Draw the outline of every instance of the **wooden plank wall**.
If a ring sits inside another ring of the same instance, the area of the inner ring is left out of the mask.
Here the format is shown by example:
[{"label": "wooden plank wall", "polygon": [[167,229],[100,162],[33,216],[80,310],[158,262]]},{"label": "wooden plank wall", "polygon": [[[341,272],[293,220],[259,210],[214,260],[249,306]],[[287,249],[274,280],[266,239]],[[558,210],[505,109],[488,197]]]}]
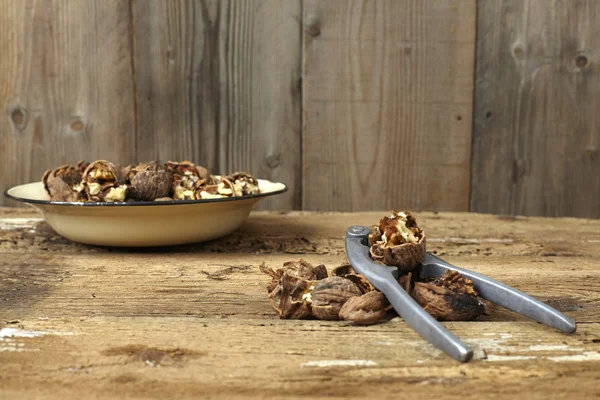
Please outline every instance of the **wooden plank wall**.
[{"label": "wooden plank wall", "polygon": [[267,199],[261,205],[273,209],[292,209],[301,207],[301,0],[272,0],[250,1],[228,0],[194,1],[151,1],[133,0],[134,45],[135,53],[134,62],[137,90],[136,99],[138,158],[142,160],[153,159],[191,159],[217,172],[251,171],[261,177],[286,183],[292,189],[284,195]]},{"label": "wooden plank wall", "polygon": [[478,23],[476,87],[473,136],[474,140],[471,209],[475,211],[512,214],[590,217],[600,219],[600,2],[596,0],[488,0],[479,2]]},{"label": "wooden plank wall", "polygon": [[304,109],[305,113],[304,192],[304,207],[313,210],[376,210],[394,208],[437,210],[468,210],[471,145],[471,125],[475,31],[475,1],[397,0],[370,1],[366,0],[306,0],[304,8],[305,40],[305,74]]},{"label": "wooden plank wall", "polygon": [[[68,161],[75,162],[79,159],[109,158],[121,162],[134,158],[136,153],[135,116],[133,107],[134,87],[130,41],[129,3],[117,0],[47,1],[13,0],[0,2],[0,190],[4,191],[11,186],[40,179],[44,170]],[[0,205],[8,204],[3,196]]]},{"label": "wooden plank wall", "polygon": [[[344,0],[100,0],[64,1],[7,0],[0,2],[0,190],[39,178],[46,168],[80,159],[110,158],[122,162],[153,159],[191,159],[221,173],[240,168],[289,185],[290,192],[262,203],[261,208],[352,211],[394,208],[489,212],[509,214],[600,217],[600,134],[596,114],[600,92],[598,78],[600,5],[594,0]],[[12,204],[2,197],[0,205]]]}]

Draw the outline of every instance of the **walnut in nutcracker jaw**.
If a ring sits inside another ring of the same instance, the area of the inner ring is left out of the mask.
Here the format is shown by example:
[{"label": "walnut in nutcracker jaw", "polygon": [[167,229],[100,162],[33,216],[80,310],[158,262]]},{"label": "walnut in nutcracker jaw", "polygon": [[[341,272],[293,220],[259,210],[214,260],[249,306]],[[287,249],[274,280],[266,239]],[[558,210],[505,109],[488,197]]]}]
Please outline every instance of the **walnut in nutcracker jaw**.
[{"label": "walnut in nutcracker jaw", "polygon": [[372,258],[387,265],[398,267],[399,271],[403,273],[409,272],[415,269],[422,261],[425,255],[426,247],[426,237],[423,230],[419,228],[415,219],[409,211],[400,212],[393,210],[390,216],[381,219],[379,226],[374,226],[369,236],[370,251]]}]

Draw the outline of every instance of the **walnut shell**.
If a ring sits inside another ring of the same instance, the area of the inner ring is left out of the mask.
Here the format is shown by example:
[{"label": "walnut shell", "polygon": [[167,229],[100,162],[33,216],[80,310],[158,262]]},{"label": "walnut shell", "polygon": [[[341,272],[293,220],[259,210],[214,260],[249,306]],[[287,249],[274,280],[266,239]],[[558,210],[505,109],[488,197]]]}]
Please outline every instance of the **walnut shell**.
[{"label": "walnut shell", "polygon": [[[84,186],[84,191],[86,199],[92,201],[125,201],[126,197],[127,189],[125,185],[125,179],[120,168],[114,164],[105,160],[96,160],[88,165],[83,174],[82,179]],[[111,197],[118,194],[115,199]]]},{"label": "walnut shell", "polygon": [[75,187],[80,185],[82,176],[77,167],[69,165],[63,165],[53,170],[49,170],[44,173],[42,180],[45,189],[52,201],[77,201],[79,196],[79,190]]},{"label": "walnut shell", "polygon": [[77,163],[77,170],[81,173],[79,174],[83,174],[85,170],[89,165],[90,163],[86,161],[82,160]]},{"label": "walnut shell", "polygon": [[298,277],[307,280],[320,280],[326,278],[328,276],[326,267],[322,264],[314,267],[309,263],[302,259],[296,261],[292,261],[284,262],[283,266],[283,270],[286,274]]},{"label": "walnut shell", "polygon": [[359,288],[350,280],[336,276],[332,276],[315,282],[309,291],[312,308],[312,314],[317,318],[323,320],[338,320],[340,310],[346,301],[352,297],[359,296],[362,294]]},{"label": "walnut shell", "polygon": [[389,246],[383,246],[381,250],[383,254],[383,261],[386,265],[399,267],[397,269],[402,273],[413,271],[416,267],[420,265],[424,258],[426,250],[426,236],[424,232],[418,242],[414,243],[404,243],[399,245]]},{"label": "walnut shell", "polygon": [[376,242],[381,241],[382,238],[382,234],[379,227],[377,226],[372,226],[370,230],[370,232],[368,236],[368,242],[370,246],[374,245]]},{"label": "walnut shell", "polygon": [[193,176],[200,177],[200,172],[195,164],[191,162],[187,161],[178,162],[168,161],[165,165],[166,170],[171,172],[174,176],[175,181],[178,177],[185,176]]},{"label": "walnut shell", "polygon": [[393,209],[390,217],[386,216],[380,220],[379,225],[372,227],[368,236],[368,240],[370,247],[370,254],[373,259],[389,266],[396,266],[401,273],[410,272],[420,265],[424,257],[426,249],[426,236],[423,230],[418,227],[416,220],[409,211],[401,212]]},{"label": "walnut shell", "polygon": [[234,188],[235,196],[240,197],[246,195],[251,195],[260,193],[259,184],[258,180],[252,175],[246,172],[239,171],[228,175],[224,178],[232,183]]},{"label": "walnut shell", "polygon": [[285,274],[281,278],[278,284],[268,295],[272,307],[278,312],[281,319],[303,319],[312,316],[310,304],[304,297],[305,293],[307,292],[311,282]]},{"label": "walnut shell", "polygon": [[199,177],[204,181],[204,184],[209,185],[213,185],[217,183],[217,182],[216,178],[212,175],[208,169],[202,166],[196,166],[196,169],[198,172]]},{"label": "walnut shell", "polygon": [[376,291],[371,291],[359,297],[353,297],[347,300],[340,310],[339,314],[339,318],[345,320],[350,321],[356,324],[365,325],[374,324],[386,316],[386,310],[389,305],[387,299],[383,293]]},{"label": "walnut shell", "polygon": [[136,200],[143,201],[153,201],[159,198],[169,196],[172,183],[172,177],[171,173],[164,170],[155,171],[149,170],[144,170],[136,173],[131,179],[130,192],[130,196]]},{"label": "walnut shell", "polygon": [[435,318],[442,321],[464,321],[473,319],[485,311],[484,305],[474,296],[467,293],[458,293],[445,287],[439,286],[433,283],[416,282],[412,294],[415,300],[430,314]]},{"label": "walnut shell", "polygon": [[124,183],[124,178],[121,169],[111,162],[104,160],[96,160],[88,165],[84,171],[82,177],[83,181],[88,182],[112,182],[118,184]]},{"label": "walnut shell", "polygon": [[371,283],[362,275],[357,273],[349,263],[346,262],[341,265],[333,270],[332,273],[335,276],[340,276],[351,281],[357,285],[357,286],[363,294],[376,290]]},{"label": "walnut shell", "polygon": [[284,262],[284,266],[276,271],[264,264],[259,267],[260,271],[269,275],[273,278],[267,286],[268,297],[273,309],[277,311],[281,319],[300,319],[312,316],[309,293],[310,289],[317,280],[327,277],[327,271],[324,265],[314,267],[309,263],[301,259],[297,261]]}]

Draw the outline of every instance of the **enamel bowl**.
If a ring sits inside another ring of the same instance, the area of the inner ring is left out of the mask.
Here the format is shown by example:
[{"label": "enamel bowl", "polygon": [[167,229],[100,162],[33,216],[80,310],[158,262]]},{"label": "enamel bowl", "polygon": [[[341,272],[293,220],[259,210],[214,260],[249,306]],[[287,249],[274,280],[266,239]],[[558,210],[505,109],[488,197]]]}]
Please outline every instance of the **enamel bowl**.
[{"label": "enamel bowl", "polygon": [[283,193],[288,190],[285,184],[259,179],[260,194],[234,198],[156,202],[109,203],[103,202],[51,202],[41,182],[23,184],[9,189],[4,193],[7,198],[26,203],[40,210],[48,224],[59,234],[73,241],[88,244],[108,246],[133,247],[160,246],[196,243],[219,238],[233,232],[245,222],[254,205],[263,198]]}]

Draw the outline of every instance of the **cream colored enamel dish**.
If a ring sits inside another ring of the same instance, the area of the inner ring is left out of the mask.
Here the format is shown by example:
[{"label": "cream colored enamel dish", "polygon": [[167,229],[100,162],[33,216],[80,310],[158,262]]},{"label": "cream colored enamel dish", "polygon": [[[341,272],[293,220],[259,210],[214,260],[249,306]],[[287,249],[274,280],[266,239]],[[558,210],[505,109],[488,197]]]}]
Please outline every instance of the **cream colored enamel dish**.
[{"label": "cream colored enamel dish", "polygon": [[41,182],[25,184],[8,189],[4,194],[8,198],[26,203],[40,210],[48,224],[59,234],[73,241],[96,245],[131,247],[164,246],[201,242],[219,238],[233,232],[244,223],[253,207],[261,199],[288,191],[284,184],[259,179],[260,194],[234,198],[156,202],[110,203],[100,202],[51,202]]}]

